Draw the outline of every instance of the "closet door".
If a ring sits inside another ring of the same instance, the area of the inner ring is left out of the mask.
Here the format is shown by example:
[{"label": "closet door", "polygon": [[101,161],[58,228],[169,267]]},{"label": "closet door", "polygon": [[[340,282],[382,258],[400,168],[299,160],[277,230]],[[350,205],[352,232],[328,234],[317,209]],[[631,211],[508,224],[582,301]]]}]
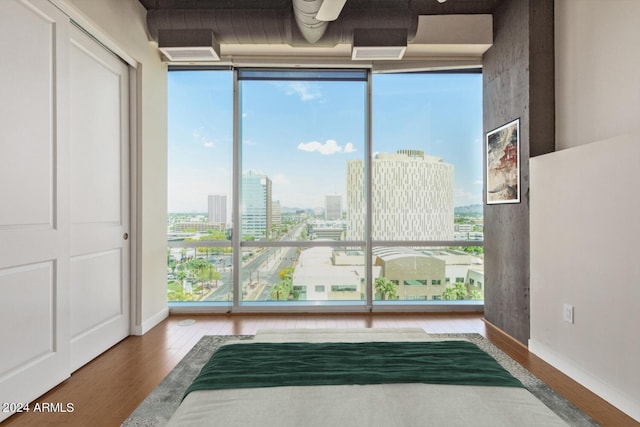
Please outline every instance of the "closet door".
[{"label": "closet door", "polygon": [[71,228],[70,332],[71,336],[71,371],[75,370],[119,341],[129,335],[130,298],[129,231],[129,97],[128,66],[117,57],[78,28],[72,27],[70,31],[70,81],[71,201],[70,206]]},{"label": "closet door", "polygon": [[68,19],[57,9],[44,0],[0,0],[0,146],[0,402],[17,404],[1,407],[0,421],[20,409],[20,404],[29,402],[70,376],[69,359],[68,284],[70,276],[69,263],[69,164],[67,114]]}]

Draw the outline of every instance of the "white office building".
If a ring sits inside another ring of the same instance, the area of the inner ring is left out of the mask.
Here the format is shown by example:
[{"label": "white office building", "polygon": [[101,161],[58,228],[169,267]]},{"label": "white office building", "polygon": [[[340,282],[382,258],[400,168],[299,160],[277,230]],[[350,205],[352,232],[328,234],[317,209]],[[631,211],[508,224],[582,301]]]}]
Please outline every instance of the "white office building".
[{"label": "white office building", "polygon": [[[372,161],[372,238],[376,240],[453,240],[454,234],[454,165],[443,162],[441,158],[426,155],[420,150],[399,150],[396,154],[386,153],[377,154]],[[362,160],[351,160],[347,166],[347,240],[364,239],[365,217],[364,178],[364,164]]]},{"label": "white office building", "polygon": [[342,195],[325,195],[325,215],[324,219],[329,221],[334,220],[338,220],[342,219]]},{"label": "white office building", "polygon": [[208,222],[216,224],[227,224],[227,194],[213,194],[208,196]]}]

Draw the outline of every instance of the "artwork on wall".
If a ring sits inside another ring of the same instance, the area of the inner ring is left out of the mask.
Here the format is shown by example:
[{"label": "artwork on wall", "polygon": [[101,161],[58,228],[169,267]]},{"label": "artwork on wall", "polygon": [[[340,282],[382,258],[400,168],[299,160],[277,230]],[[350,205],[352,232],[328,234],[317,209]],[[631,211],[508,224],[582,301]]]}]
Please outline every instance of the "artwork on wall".
[{"label": "artwork on wall", "polygon": [[520,203],[520,154],[519,119],[516,119],[486,134],[486,157],[487,161],[486,204]]}]

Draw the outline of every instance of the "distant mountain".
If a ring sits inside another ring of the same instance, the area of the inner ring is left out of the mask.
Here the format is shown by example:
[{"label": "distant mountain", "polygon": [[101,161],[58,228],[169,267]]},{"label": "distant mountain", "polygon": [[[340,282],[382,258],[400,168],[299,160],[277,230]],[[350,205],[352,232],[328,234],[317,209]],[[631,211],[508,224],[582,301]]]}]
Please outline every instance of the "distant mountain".
[{"label": "distant mountain", "polygon": [[476,204],[472,205],[455,207],[454,210],[454,214],[457,215],[482,215],[483,213],[483,205],[481,204]]},{"label": "distant mountain", "polygon": [[284,213],[293,214],[302,212],[309,213],[313,213],[313,209],[307,209],[303,208],[291,207],[282,206],[281,208],[281,212]]}]

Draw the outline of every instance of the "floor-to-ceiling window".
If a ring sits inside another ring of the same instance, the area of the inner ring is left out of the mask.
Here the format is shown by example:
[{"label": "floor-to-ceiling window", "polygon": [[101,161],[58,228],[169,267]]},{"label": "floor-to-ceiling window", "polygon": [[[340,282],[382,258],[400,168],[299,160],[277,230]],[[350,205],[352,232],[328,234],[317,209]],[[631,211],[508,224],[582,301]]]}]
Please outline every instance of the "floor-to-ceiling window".
[{"label": "floor-to-ceiling window", "polygon": [[[372,241],[374,264],[382,269],[374,279],[374,292],[376,301],[394,300],[402,302],[433,301],[439,303],[463,300],[482,300],[484,283],[482,247],[483,233],[482,210],[482,102],[480,73],[395,73],[373,75],[372,92],[372,144],[371,167]],[[362,166],[353,164],[353,175],[360,177]]]},{"label": "floor-to-ceiling window", "polygon": [[372,74],[367,70],[249,69],[170,71],[169,75],[169,246],[167,254],[168,300],[173,301],[207,302],[232,306],[334,306],[435,305],[482,300],[484,285],[482,258],[482,148],[481,75],[477,73],[428,73]]},{"label": "floor-to-ceiling window", "polygon": [[240,201],[239,205],[242,252],[250,255],[241,265],[239,277],[242,303],[295,303],[300,304],[342,302],[349,301],[361,304],[366,300],[364,263],[343,265],[335,261],[335,252],[348,249],[362,251],[363,233],[347,237],[346,208],[344,201],[348,193],[347,172],[349,162],[364,160],[366,150],[367,72],[363,70],[274,70],[244,69],[238,71],[239,141]]},{"label": "floor-to-ceiling window", "polygon": [[214,301],[228,304],[232,302],[232,286],[233,252],[231,237],[233,194],[233,72],[229,70],[176,70],[168,74],[168,205],[167,296],[169,301]]}]

